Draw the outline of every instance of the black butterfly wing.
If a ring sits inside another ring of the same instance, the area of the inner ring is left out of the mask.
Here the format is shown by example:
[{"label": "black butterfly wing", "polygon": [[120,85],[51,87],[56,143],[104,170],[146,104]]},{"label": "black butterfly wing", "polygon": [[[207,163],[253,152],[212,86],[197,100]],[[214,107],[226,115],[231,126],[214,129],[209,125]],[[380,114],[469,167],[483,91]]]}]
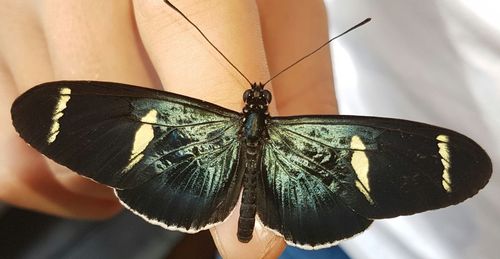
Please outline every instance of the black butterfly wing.
[{"label": "black butterfly wing", "polygon": [[320,247],[353,235],[367,228],[372,219],[407,215],[456,204],[474,195],[488,182],[492,170],[491,161],[483,149],[470,139],[453,131],[425,124],[395,119],[349,116],[304,116],[273,118],[268,128],[269,139],[264,148],[264,166],[266,170],[260,182],[260,188],[265,191],[258,195],[258,214],[264,225],[281,233],[289,243],[304,247]]},{"label": "black butterfly wing", "polygon": [[241,177],[237,172],[239,168],[239,144],[236,137],[241,123],[240,114],[202,101],[161,91],[108,82],[63,81],[43,84],[28,91],[16,100],[11,109],[14,127],[28,143],[51,159],[83,175],[99,182],[119,189],[118,194],[126,205],[143,216],[171,227],[193,231],[223,220],[235,205],[240,191]]}]

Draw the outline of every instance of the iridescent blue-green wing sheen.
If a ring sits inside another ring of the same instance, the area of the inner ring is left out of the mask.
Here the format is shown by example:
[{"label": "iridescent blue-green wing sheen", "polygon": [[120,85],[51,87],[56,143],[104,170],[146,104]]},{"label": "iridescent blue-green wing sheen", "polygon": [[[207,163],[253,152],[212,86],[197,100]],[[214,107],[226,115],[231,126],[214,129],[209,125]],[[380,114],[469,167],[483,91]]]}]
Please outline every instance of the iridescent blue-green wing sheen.
[{"label": "iridescent blue-green wing sheen", "polygon": [[16,100],[11,109],[14,126],[22,138],[46,156],[86,177],[121,190],[117,192],[126,205],[144,217],[168,226],[192,231],[220,221],[227,216],[236,203],[240,189],[241,178],[237,173],[239,157],[239,144],[236,137],[241,123],[240,114],[206,102],[166,92],[109,82],[59,81],[40,85],[28,91]]},{"label": "iridescent blue-green wing sheen", "polygon": [[238,128],[225,129],[220,137],[200,142],[162,154],[163,160],[168,160],[169,165],[163,169],[163,172],[144,183],[132,189],[116,190],[117,195],[125,206],[151,223],[159,225],[168,229],[192,233],[209,228],[223,221],[227,218],[237,202],[241,189],[243,173],[244,159],[236,139]]},{"label": "iridescent blue-green wing sheen", "polygon": [[297,117],[274,117],[268,127],[269,139],[264,147],[263,165],[265,172],[259,184],[258,215],[264,225],[280,233],[290,244],[308,248],[327,246],[362,231],[369,226],[371,219],[385,218],[411,214],[456,204],[472,196],[485,186],[491,175],[492,168],[490,159],[482,148],[469,138],[450,130],[421,123],[394,119],[354,116],[297,116]]}]

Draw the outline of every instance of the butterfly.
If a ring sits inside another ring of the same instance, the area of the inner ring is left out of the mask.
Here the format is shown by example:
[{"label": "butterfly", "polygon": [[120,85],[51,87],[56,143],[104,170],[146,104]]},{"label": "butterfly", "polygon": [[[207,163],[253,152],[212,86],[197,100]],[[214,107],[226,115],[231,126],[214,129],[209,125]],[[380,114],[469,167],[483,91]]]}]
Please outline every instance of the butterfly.
[{"label": "butterfly", "polygon": [[60,81],[41,84],[29,90],[16,99],[11,110],[13,124],[23,139],[46,156],[86,177],[115,188],[117,196],[126,207],[150,222],[172,230],[193,233],[212,227],[224,221],[234,208],[241,194],[241,204],[237,236],[242,243],[251,240],[256,217],[267,228],[284,237],[287,243],[303,248],[327,247],[364,230],[376,219],[407,215],[456,204],[476,194],[489,180],[492,170],[491,162],[485,151],[468,137],[447,129],[416,122],[388,118],[336,115],[273,117],[269,115],[267,108],[272,99],[272,94],[260,84],[254,84],[242,94],[246,105],[240,113],[200,100],[163,91],[110,82],[82,81]]},{"label": "butterfly", "polygon": [[268,229],[283,237],[288,244],[308,249],[315,249],[331,246],[364,230],[376,219],[407,215],[457,204],[474,195],[487,184],[492,172],[491,160],[483,149],[471,139],[451,130],[416,122],[386,118],[338,115],[323,115],[272,117],[267,110],[273,95],[264,87],[266,83],[337,38],[369,21],[365,20],[326,43],[281,71],[263,84],[250,82],[208,39],[183,13],[169,2],[164,2],[195,27],[198,31],[251,86],[243,94],[244,108],[240,113],[200,100],[172,93],[113,82],[83,81],[61,81],[45,83],[34,87],[17,98],[11,108],[13,125],[23,139],[42,154],[82,175],[113,188],[123,205],[146,220],[171,230],[193,233],[210,228],[224,221],[234,209],[241,195],[240,215],[238,221],[237,237],[242,242],[250,242],[256,219]]}]

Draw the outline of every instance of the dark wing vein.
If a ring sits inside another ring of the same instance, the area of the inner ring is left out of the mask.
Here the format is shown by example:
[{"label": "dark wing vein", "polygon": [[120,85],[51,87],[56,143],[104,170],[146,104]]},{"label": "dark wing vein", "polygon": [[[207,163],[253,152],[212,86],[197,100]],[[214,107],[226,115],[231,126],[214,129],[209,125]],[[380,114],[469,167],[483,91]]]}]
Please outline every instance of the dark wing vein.
[{"label": "dark wing vein", "polygon": [[[211,138],[200,140],[169,150],[164,154],[151,161],[151,163],[145,163],[146,167],[158,161],[167,156],[179,151],[203,144],[210,143],[220,139],[230,129],[234,127],[234,125],[229,125],[224,129],[217,135]],[[154,139],[149,144],[153,146],[162,141],[163,138],[171,133],[179,128],[172,128],[167,130],[159,136]],[[129,160],[134,160],[137,156],[144,155],[144,151],[139,153],[138,153]],[[210,151],[206,151],[206,153],[212,152],[222,147],[218,147]],[[155,126],[164,127],[159,125]]]},{"label": "dark wing vein", "polygon": [[[308,157],[302,152],[303,150],[298,149],[294,147],[290,146],[290,144],[285,141],[288,138],[279,132],[274,132],[274,134],[278,135],[283,139],[282,144],[288,148],[287,152],[288,151],[292,153],[297,155],[300,158],[312,164],[313,164],[313,166],[331,174],[331,175],[335,177],[335,172],[321,165]],[[321,180],[322,179],[321,175],[319,175],[317,171],[312,168],[309,168],[303,165],[299,165],[309,173],[314,176]],[[274,151],[279,153],[283,155],[285,154],[285,152],[275,148]],[[272,149],[272,145],[274,142],[275,146],[277,144],[273,141],[268,142],[271,144],[270,148]],[[289,163],[293,163],[295,162],[287,158],[283,158],[286,159]],[[315,142],[321,145],[324,145],[320,142]],[[325,146],[331,147],[327,145],[325,145]],[[303,135],[297,134],[301,136]]]},{"label": "dark wing vein", "polygon": [[335,150],[357,150],[347,147],[336,147],[325,143],[313,138],[307,136],[299,133],[289,128],[283,128],[284,131],[287,131],[302,138],[307,139],[307,140],[318,144],[318,145],[322,145],[326,147],[328,147]]}]

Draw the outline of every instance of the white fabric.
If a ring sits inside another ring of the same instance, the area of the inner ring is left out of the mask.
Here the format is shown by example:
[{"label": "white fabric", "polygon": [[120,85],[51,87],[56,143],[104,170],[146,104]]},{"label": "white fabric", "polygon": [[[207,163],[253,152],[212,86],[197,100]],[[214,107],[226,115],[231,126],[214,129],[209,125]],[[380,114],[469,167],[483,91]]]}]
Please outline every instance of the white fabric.
[{"label": "white fabric", "polygon": [[372,22],[332,43],[337,95],[341,114],[371,115],[401,118],[425,122],[453,129],[474,139],[486,149],[493,161],[493,176],[489,184],[476,196],[457,206],[410,216],[378,221],[368,230],[352,239],[342,243],[343,247],[353,258],[375,259],[437,258],[441,259],[472,258],[500,258],[500,179],[499,175],[500,161],[500,2],[493,0],[429,0],[425,1],[365,0],[326,0],[332,36],[368,17],[373,17]]}]

